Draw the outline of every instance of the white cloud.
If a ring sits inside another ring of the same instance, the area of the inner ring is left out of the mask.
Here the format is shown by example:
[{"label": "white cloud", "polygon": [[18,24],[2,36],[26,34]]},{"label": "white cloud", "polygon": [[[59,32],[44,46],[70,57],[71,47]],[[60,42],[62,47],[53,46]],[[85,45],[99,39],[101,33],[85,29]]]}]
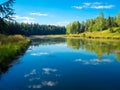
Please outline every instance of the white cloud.
[{"label": "white cloud", "polygon": [[69,24],[71,22],[67,21],[61,21],[51,24],[52,25],[65,26]]},{"label": "white cloud", "polygon": [[100,2],[95,2],[92,4],[97,5],[103,4]]},{"label": "white cloud", "polygon": [[61,21],[63,22],[57,22],[56,24],[60,26],[64,26],[70,23],[71,22],[65,21]]},{"label": "white cloud", "polygon": [[113,6],[115,5],[103,3],[99,2],[95,2],[91,3],[89,2],[85,2],[83,3],[82,4],[82,5],[75,6],[71,6],[76,9],[90,8],[95,9],[110,9],[116,6]]},{"label": "white cloud", "polygon": [[14,16],[16,20],[20,20],[25,23],[34,23],[35,22],[35,18],[25,16],[21,16],[18,15]]},{"label": "white cloud", "polygon": [[99,6],[94,5],[92,6],[91,7],[91,8],[98,9],[110,9],[114,7],[114,5],[97,5]]},{"label": "white cloud", "polygon": [[84,2],[86,3],[82,3],[86,6],[90,6],[92,4],[88,2]]},{"label": "white cloud", "polygon": [[80,6],[71,6],[74,8],[78,9],[82,9],[84,7]]},{"label": "white cloud", "polygon": [[33,12],[35,13],[30,13],[30,15],[41,16],[48,16],[48,14],[41,13],[37,13]]}]

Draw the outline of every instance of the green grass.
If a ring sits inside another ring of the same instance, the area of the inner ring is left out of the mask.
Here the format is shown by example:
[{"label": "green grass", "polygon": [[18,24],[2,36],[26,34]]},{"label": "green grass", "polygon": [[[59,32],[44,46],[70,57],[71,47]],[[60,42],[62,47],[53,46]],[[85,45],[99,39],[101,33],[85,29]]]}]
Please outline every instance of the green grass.
[{"label": "green grass", "polygon": [[0,66],[2,66],[6,65],[14,59],[25,50],[30,42],[30,40],[20,35],[16,35],[10,36],[0,35]]},{"label": "green grass", "polygon": [[111,29],[114,29],[113,30],[111,33],[110,29],[104,30],[105,31],[95,32],[86,32],[79,34],[73,34],[65,35],[65,37],[80,37],[85,38],[98,39],[120,39],[120,31],[119,33],[120,29],[119,31],[120,28],[116,27],[118,28],[115,27]]}]

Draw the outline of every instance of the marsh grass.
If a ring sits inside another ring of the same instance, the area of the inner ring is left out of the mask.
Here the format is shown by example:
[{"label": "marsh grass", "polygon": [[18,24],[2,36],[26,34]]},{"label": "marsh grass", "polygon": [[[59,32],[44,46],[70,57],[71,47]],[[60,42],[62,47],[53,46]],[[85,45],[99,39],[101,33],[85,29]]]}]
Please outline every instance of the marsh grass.
[{"label": "marsh grass", "polygon": [[1,67],[0,68],[5,65],[6,65],[12,61],[14,59],[26,49],[30,41],[30,40],[26,38],[21,35],[16,35],[10,36],[0,35],[0,65]]}]

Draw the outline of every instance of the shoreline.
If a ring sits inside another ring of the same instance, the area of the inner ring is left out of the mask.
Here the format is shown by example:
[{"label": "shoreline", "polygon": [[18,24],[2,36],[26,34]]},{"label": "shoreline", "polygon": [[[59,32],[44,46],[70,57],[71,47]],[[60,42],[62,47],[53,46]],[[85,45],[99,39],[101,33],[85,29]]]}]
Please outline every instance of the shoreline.
[{"label": "shoreline", "polygon": [[7,69],[7,67],[12,66],[11,63],[17,60],[20,56],[24,54],[29,46],[29,45],[31,41],[31,40],[27,38],[22,36],[23,35],[13,35],[9,36],[1,35],[0,38],[1,38],[0,43],[1,43],[0,46],[0,66],[1,66],[0,70],[0,74],[4,72],[5,69]]},{"label": "shoreline", "polygon": [[80,34],[76,34],[72,35],[33,35],[26,38],[29,38],[30,40],[39,39],[47,39],[54,38],[52,39],[57,38],[69,38],[82,39],[96,40],[111,40],[109,41],[114,40],[120,40],[120,36],[118,37],[119,36],[114,37],[116,36],[112,37],[113,36],[109,37],[111,36],[105,37],[99,37],[101,36],[94,37],[92,36],[88,37],[84,37]]},{"label": "shoreline", "polygon": [[26,38],[29,38],[30,40],[37,39],[44,39],[57,38],[65,38],[65,35],[32,35]]}]

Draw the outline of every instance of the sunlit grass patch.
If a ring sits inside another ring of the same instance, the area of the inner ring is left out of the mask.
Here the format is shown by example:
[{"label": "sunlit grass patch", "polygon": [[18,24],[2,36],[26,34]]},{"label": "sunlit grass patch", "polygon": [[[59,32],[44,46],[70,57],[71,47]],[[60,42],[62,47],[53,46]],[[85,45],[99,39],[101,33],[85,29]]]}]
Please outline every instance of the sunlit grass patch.
[{"label": "sunlit grass patch", "polygon": [[97,39],[120,39],[120,34],[119,30],[120,28],[118,27],[112,27],[112,31],[111,33],[110,28],[106,30],[102,31],[97,32],[99,31],[91,32],[86,32],[78,34],[70,34],[65,36],[68,37],[80,37],[84,38]]},{"label": "sunlit grass patch", "polygon": [[0,35],[0,61],[5,60],[10,60],[16,57],[16,55],[20,54],[27,46],[30,41],[30,40],[26,38],[21,35],[17,35],[9,36]]}]

